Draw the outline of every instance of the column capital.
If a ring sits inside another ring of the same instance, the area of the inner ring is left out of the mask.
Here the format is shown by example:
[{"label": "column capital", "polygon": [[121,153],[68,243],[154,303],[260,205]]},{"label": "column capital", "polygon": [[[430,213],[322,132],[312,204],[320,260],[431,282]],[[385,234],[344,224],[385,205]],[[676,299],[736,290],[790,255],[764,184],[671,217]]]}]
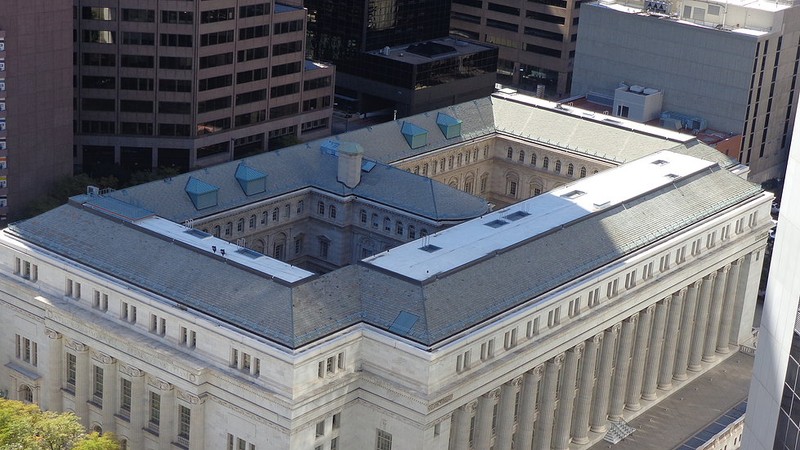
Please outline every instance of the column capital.
[{"label": "column capital", "polygon": [[58,332],[49,328],[46,328],[45,333],[48,338],[53,339],[59,339],[63,336]]},{"label": "column capital", "polygon": [[88,351],[88,346],[79,341],[75,340],[66,339],[64,345],[68,348],[77,352],[84,352]]},{"label": "column capital", "polygon": [[522,385],[523,383],[524,378],[523,376],[519,376],[509,381],[511,382],[507,383],[514,387],[518,387]]},{"label": "column capital", "polygon": [[639,312],[633,314],[625,320],[627,321],[627,322],[633,325],[635,325],[639,318]]},{"label": "column capital", "polygon": [[672,301],[672,295],[671,295],[664,298],[656,304],[660,304],[663,306],[670,306],[670,305]]},{"label": "column capital", "polygon": [[477,401],[471,401],[464,406],[465,411],[469,414],[471,414],[477,411]]},{"label": "column capital", "polygon": [[742,264],[746,258],[747,257],[743,256],[733,261],[732,262],[731,264],[733,265],[737,265],[737,266]]},{"label": "column capital", "polygon": [[122,363],[119,366],[119,371],[132,377],[140,377],[144,375],[144,372],[140,369],[136,367]]},{"label": "column capital", "polygon": [[593,336],[589,339],[589,341],[595,344],[599,344],[602,342],[604,334],[604,331]]},{"label": "column capital", "polygon": [[696,280],[693,284],[692,282],[692,287],[699,290],[702,286],[703,282],[703,279],[698,279],[700,280]]},{"label": "column capital", "polygon": [[727,274],[731,267],[731,265],[730,264],[726,264],[726,265],[719,269],[718,270],[717,272],[723,274]]},{"label": "column capital", "polygon": [[554,356],[551,360],[552,363],[559,366],[563,364],[565,360],[565,355],[566,354],[562,353],[561,354]]},{"label": "column capital", "polygon": [[160,390],[165,391],[171,390],[174,387],[168,382],[156,377],[152,377],[148,376],[147,379],[147,383],[152,386]]},{"label": "column capital", "polygon": [[183,391],[179,389],[176,389],[176,396],[180,399],[188,403],[193,405],[202,403],[201,399],[199,396]]},{"label": "column capital", "polygon": [[585,350],[585,343],[583,342],[579,342],[581,343],[576,344],[570,351],[579,355],[583,354]]},{"label": "column capital", "polygon": [[713,282],[715,279],[717,275],[717,272],[715,271],[706,275],[705,275],[703,279],[709,282]]},{"label": "column capital", "polygon": [[648,314],[652,314],[654,312],[655,308],[655,304],[651,304],[642,311],[646,313]]},{"label": "column capital", "polygon": [[621,323],[616,323],[611,327],[607,330],[611,333],[615,335],[619,334],[621,327]]},{"label": "column capital", "polygon": [[101,352],[97,351],[92,351],[91,354],[91,358],[94,360],[103,364],[113,364],[115,360],[114,358]]},{"label": "column capital", "polygon": [[673,298],[677,296],[684,298],[688,290],[688,287],[684,287],[677,291],[677,292],[672,294]]},{"label": "column capital", "polygon": [[529,373],[533,376],[537,378],[541,378],[544,372],[544,365],[540,364],[529,371]]}]

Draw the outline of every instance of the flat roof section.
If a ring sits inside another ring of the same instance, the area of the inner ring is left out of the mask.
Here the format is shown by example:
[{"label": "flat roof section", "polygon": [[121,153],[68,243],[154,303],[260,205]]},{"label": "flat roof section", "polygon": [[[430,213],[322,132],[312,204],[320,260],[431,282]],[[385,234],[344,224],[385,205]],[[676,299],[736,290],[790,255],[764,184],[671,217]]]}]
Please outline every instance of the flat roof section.
[{"label": "flat roof section", "polygon": [[653,190],[669,185],[682,178],[718,164],[689,156],[667,151],[662,151],[578,181],[473,220],[372,256],[362,260],[366,263],[417,281],[424,281],[466,265],[572,222],[641,196]]},{"label": "flat roof section", "polygon": [[269,276],[291,283],[299,281],[314,275],[313,273],[262,254],[258,252],[239,246],[198,230],[181,225],[160,217],[150,217],[134,222],[137,226],[156,233],[169,239],[177,241],[210,254],[215,254]]}]

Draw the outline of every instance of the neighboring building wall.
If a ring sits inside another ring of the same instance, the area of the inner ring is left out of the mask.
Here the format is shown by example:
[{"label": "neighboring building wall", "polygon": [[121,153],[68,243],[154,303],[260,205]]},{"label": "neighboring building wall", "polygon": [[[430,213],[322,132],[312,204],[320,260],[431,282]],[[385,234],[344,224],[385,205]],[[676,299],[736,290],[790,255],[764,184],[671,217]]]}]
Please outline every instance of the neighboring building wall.
[{"label": "neighboring building wall", "polygon": [[[795,448],[799,423],[796,418],[791,419],[791,406],[797,404],[796,398],[787,394],[796,390],[796,371],[800,350],[797,345],[797,314],[800,291],[794,259],[800,249],[800,210],[796,207],[800,193],[800,154],[795,150],[790,153],[782,197],[782,206],[775,240],[760,327],[752,381],[750,387],[746,417],[743,448],[755,450]],[[793,149],[797,149],[798,140],[795,136]]]},{"label": "neighboring building wall", "polygon": [[48,193],[55,181],[72,174],[72,71],[71,30],[72,4],[68,1],[56,1],[34,5],[26,1],[8,0],[0,3],[0,42],[4,46],[0,51],[0,165],[0,223],[21,218],[30,204]]},{"label": "neighboring building wall", "polygon": [[548,97],[562,97],[570,92],[570,87],[575,49],[581,0],[539,0],[522,3],[511,0],[484,1],[458,0],[452,3],[450,34],[492,44],[499,46],[498,82],[516,86],[535,92],[542,84]]},{"label": "neighboring building wall", "polygon": [[[725,22],[729,27],[738,28],[740,23],[748,30],[732,31],[715,29],[712,21],[698,26],[646,15],[619,11],[614,8],[592,3],[583,8],[581,23],[581,39],[578,46],[571,92],[575,95],[583,95],[589,92],[609,93],[622,82],[655,88],[663,91],[663,109],[701,117],[707,121],[710,128],[745,136],[736,158],[751,167],[751,180],[758,182],[783,176],[797,107],[796,74],[794,69],[798,56],[798,41],[800,34],[800,8],[785,6],[777,12],[751,11],[751,16],[759,18],[745,21],[733,7]],[[706,3],[696,2],[695,8],[709,7]]]},{"label": "neighboring building wall", "polygon": [[206,166],[268,150],[272,139],[287,135],[306,140],[330,135],[334,67],[305,61],[305,11],[302,7],[251,0],[236,3],[235,8],[198,2],[178,7],[157,2],[148,7],[133,1],[122,1],[115,7],[99,7],[76,0],[75,32],[76,122],[77,163],[90,170],[95,167],[107,170],[116,163],[132,171],[173,166],[182,169],[199,166]]}]

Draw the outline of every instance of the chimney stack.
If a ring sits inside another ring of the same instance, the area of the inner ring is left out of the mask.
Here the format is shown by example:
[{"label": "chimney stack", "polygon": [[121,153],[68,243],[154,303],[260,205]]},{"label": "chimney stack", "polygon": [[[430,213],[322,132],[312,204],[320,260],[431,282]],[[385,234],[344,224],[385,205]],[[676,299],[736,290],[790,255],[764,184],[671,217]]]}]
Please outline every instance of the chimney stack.
[{"label": "chimney stack", "polygon": [[348,142],[342,142],[338,149],[338,173],[337,180],[349,188],[354,188],[359,184],[361,175],[361,168],[364,149],[359,144]]}]

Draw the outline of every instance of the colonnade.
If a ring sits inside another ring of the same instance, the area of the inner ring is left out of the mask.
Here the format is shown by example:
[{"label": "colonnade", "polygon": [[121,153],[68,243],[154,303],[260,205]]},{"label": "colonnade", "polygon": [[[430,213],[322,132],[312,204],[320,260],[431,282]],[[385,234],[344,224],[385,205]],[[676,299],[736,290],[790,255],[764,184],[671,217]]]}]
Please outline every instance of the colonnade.
[{"label": "colonnade", "polygon": [[503,450],[517,450],[547,449],[568,450],[571,443],[580,445],[590,443],[589,431],[602,434],[608,430],[609,422],[623,419],[626,411],[634,412],[642,409],[642,401],[654,401],[669,394],[674,388],[674,382],[686,380],[691,372],[703,371],[703,363],[713,363],[719,356],[730,352],[729,342],[738,340],[732,333],[737,293],[739,286],[745,286],[750,270],[739,270],[750,254],[714,271],[624,319],[456,410],[452,416],[450,450],[486,449]]}]

